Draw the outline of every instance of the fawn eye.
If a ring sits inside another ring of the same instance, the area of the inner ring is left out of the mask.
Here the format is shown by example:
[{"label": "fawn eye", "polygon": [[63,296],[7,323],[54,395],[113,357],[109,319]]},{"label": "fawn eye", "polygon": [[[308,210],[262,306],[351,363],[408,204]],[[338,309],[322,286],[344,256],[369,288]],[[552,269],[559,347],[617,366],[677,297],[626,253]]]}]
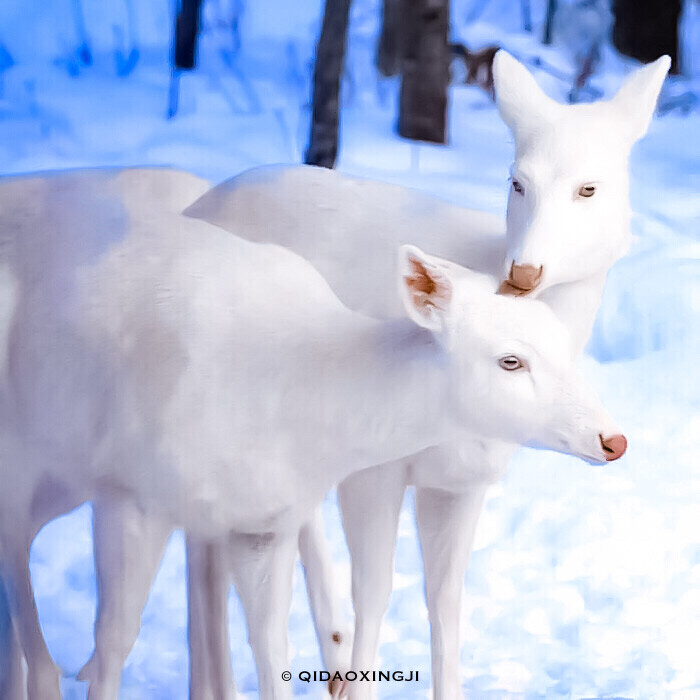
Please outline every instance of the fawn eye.
[{"label": "fawn eye", "polygon": [[515,355],[509,355],[503,357],[499,359],[499,366],[503,369],[507,371],[514,371],[525,367],[524,363]]},{"label": "fawn eye", "polygon": [[579,197],[588,198],[592,197],[596,191],[596,186],[592,184],[587,184],[580,187],[577,193]]},{"label": "fawn eye", "polygon": [[513,178],[512,183],[512,187],[515,192],[522,195],[524,193],[524,189],[521,183]]}]

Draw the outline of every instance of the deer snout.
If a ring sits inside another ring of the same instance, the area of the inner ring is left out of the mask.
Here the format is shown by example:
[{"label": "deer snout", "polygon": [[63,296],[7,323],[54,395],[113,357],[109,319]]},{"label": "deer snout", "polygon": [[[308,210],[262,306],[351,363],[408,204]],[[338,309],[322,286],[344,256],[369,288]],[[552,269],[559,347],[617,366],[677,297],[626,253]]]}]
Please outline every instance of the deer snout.
[{"label": "deer snout", "polygon": [[536,267],[528,264],[518,265],[513,261],[509,273],[508,279],[502,282],[498,292],[505,295],[522,296],[529,294],[539,285],[542,278],[543,270],[543,266]]},{"label": "deer snout", "polygon": [[601,445],[605,456],[606,461],[613,461],[618,459],[623,456],[627,448],[627,442],[626,437],[622,434],[618,434],[607,437],[605,437],[601,434],[599,436]]}]

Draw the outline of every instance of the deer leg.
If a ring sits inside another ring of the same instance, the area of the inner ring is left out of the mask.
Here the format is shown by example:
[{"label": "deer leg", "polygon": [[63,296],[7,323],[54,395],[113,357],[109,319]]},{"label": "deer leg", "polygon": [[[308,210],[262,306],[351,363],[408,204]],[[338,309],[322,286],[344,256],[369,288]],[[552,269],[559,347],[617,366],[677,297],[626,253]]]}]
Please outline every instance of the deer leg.
[{"label": "deer leg", "polygon": [[190,653],[190,700],[233,700],[236,696],[231,666],[227,607],[230,573],[226,544],[220,541],[204,541],[187,534],[188,613],[188,637]]},{"label": "deer leg", "polygon": [[[338,491],[344,526],[352,563],[352,591],[355,614],[355,637],[353,647],[352,668],[355,672],[372,670],[375,666],[381,622],[387,608],[392,589],[394,553],[400,511],[406,484],[406,465],[400,461],[361,471],[353,475],[340,484]],[[349,683],[349,696],[354,699],[374,697],[373,683],[365,682]]]},{"label": "deer leg", "polygon": [[250,642],[256,662],[259,685],[259,697],[263,700],[288,700],[292,698],[292,687],[289,681],[282,679],[283,672],[288,671],[288,622],[291,599],[293,574],[298,548],[298,528],[293,528],[294,532],[257,534],[236,534],[231,537],[230,560],[234,582],[246,614]]},{"label": "deer leg", "polygon": [[[61,696],[59,684],[60,673],[58,667],[54,664],[44,640],[40,625],[29,572],[29,544],[6,538],[3,545],[2,580],[10,617],[14,620],[19,639],[27,666],[27,700],[60,700]],[[12,652],[15,657],[12,663],[16,665],[19,651],[16,647]],[[11,645],[15,645],[17,640],[12,640]],[[13,684],[19,682],[15,677]]]},{"label": "deer leg", "polygon": [[[332,558],[325,534],[321,506],[319,506],[309,521],[302,526],[299,536],[299,547],[310,603],[311,610],[325,668],[333,675],[337,671],[345,672],[350,669],[350,659],[352,651],[352,633],[343,617],[342,610],[333,585]],[[339,691],[337,684],[330,687],[331,693]]]},{"label": "deer leg", "polygon": [[5,589],[5,584],[0,580],[0,700],[26,700],[26,681],[22,664],[23,660],[23,654],[12,618],[11,612]]},{"label": "deer leg", "polygon": [[478,520],[487,486],[483,484],[476,484],[466,493],[457,494],[433,488],[416,488],[416,512],[418,529],[424,562],[427,605],[431,627],[433,696],[435,700],[457,700],[462,698],[459,664],[460,649],[459,630],[462,591],[464,578]]},{"label": "deer leg", "polygon": [[79,674],[80,679],[89,681],[88,700],[117,700],[123,666],[138,636],[142,614],[172,526],[161,519],[145,514],[137,504],[117,494],[111,493],[99,496],[94,502],[94,546],[98,600],[98,607],[95,625],[95,649],[92,657]]}]

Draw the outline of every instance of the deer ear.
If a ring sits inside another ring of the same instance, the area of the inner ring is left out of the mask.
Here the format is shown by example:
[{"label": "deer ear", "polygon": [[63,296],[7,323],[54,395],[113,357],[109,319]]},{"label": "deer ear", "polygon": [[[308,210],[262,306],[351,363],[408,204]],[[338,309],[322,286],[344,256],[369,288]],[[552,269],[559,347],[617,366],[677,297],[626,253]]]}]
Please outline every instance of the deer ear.
[{"label": "deer ear", "polygon": [[426,254],[415,246],[403,245],[399,250],[400,295],[408,316],[418,325],[434,332],[444,331],[446,321],[453,295],[453,282],[449,265],[440,259]]},{"label": "deer ear", "polygon": [[665,78],[671,65],[671,60],[669,56],[665,55],[655,61],[633,72],[626,80],[616,95],[612,98],[611,103],[622,117],[624,126],[630,135],[633,143],[640,139],[646,134],[653,115],[659,94]]},{"label": "deer ear", "polygon": [[499,50],[495,55],[493,67],[494,83],[497,104],[500,115],[511,131],[516,139],[531,130],[543,121],[549,121],[560,105],[545,94],[525,66],[504,50]]}]

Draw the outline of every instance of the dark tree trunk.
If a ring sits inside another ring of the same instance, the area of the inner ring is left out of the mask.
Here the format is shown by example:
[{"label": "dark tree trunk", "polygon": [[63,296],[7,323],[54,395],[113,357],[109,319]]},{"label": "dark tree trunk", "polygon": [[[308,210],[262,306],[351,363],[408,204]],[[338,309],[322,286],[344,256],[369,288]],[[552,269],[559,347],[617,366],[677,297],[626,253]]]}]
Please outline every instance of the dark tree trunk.
[{"label": "dark tree trunk", "polygon": [[521,13],[522,23],[524,31],[528,32],[532,32],[531,5],[529,0],[521,0]]},{"label": "dark tree trunk", "polygon": [[398,130],[400,135],[407,138],[438,143],[446,143],[447,100],[448,96],[450,54],[448,43],[449,15],[449,0],[409,0],[402,5],[406,24],[404,49]]},{"label": "dark tree trunk", "polygon": [[557,7],[557,0],[548,0],[544,31],[543,42],[546,46],[552,44],[552,38],[553,22]]},{"label": "dark tree trunk", "polygon": [[334,168],[337,156],[338,146],[340,83],[343,70],[350,5],[351,0],[326,0],[322,29],[317,47],[314,74],[313,107],[310,141],[305,156],[305,164]]},{"label": "dark tree trunk", "polygon": [[83,65],[90,66],[93,62],[93,58],[89,44],[86,28],[83,8],[81,0],[73,0],[73,12],[75,25],[80,44],[77,50],[77,55],[78,59]]},{"label": "dark tree trunk", "polygon": [[405,3],[401,0],[383,0],[382,28],[377,55],[377,67],[381,74],[388,77],[400,74],[403,54],[402,29],[402,9]]},{"label": "dark tree trunk", "polygon": [[614,0],[612,6],[614,16],[613,43],[620,52],[643,62],[650,62],[664,54],[670,55],[672,59],[671,73],[678,73],[678,27],[681,8],[681,0]]},{"label": "dark tree trunk", "polygon": [[189,70],[195,67],[196,59],[197,37],[199,30],[201,7],[201,0],[181,0],[180,8],[176,20],[175,33],[174,64],[175,70]]}]

